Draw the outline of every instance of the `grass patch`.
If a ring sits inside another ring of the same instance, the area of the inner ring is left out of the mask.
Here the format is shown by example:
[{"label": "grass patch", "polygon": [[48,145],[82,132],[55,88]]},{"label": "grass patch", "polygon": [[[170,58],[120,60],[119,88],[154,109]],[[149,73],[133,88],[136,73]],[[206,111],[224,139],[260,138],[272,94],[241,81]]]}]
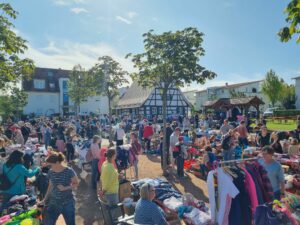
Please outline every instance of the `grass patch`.
[{"label": "grass patch", "polygon": [[[281,121],[282,122],[278,121],[275,121],[267,120],[267,128],[270,130],[281,131],[285,131],[292,130],[296,129],[297,125],[297,123],[296,122],[292,120],[288,120],[287,122]],[[255,124],[250,125],[253,127],[255,127]]]}]

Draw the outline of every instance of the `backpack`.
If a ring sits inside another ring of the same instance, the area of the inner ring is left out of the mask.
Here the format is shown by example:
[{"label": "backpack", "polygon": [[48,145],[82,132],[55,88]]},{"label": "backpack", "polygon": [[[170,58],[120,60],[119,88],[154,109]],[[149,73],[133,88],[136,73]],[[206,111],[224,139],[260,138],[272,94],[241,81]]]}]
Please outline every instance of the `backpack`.
[{"label": "backpack", "polygon": [[15,167],[11,167],[7,172],[4,172],[4,169],[2,174],[0,174],[0,190],[7,190],[11,188],[15,183],[19,177],[19,176],[12,182],[9,180],[8,175],[8,173]]},{"label": "backpack", "polygon": [[229,150],[230,148],[230,140],[231,136],[229,136],[225,137],[222,141],[221,146],[223,150]]}]

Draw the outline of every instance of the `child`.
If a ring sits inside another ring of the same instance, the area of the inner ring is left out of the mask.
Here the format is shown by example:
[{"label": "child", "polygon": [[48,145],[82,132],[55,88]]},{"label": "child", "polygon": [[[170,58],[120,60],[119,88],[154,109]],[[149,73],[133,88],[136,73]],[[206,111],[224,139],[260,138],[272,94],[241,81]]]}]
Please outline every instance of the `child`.
[{"label": "child", "polygon": [[212,148],[210,146],[206,146],[205,149],[205,155],[204,153],[202,164],[200,164],[201,171],[203,178],[207,179],[206,178],[208,172],[213,169],[213,164],[216,160],[216,156],[215,155],[212,151]]},{"label": "child", "polygon": [[291,144],[288,149],[288,155],[293,156],[295,156],[299,154],[299,149],[298,142],[296,138],[293,138],[291,142]]},{"label": "child", "polygon": [[177,164],[177,173],[178,177],[184,177],[184,160],[186,156],[186,150],[184,145],[183,138],[181,135],[178,140],[180,141],[176,143],[175,148],[173,152],[173,156],[176,160]]}]

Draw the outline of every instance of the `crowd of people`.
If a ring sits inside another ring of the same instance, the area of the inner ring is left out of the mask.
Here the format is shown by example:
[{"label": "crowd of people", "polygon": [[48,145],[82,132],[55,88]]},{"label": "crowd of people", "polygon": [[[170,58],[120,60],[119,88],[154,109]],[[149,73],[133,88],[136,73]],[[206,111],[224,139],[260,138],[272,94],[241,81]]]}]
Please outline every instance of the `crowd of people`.
[{"label": "crowd of people", "polygon": [[[78,185],[78,178],[72,167],[75,156],[75,141],[86,139],[90,141],[89,151],[91,166],[91,187],[96,190],[99,186],[99,194],[110,206],[115,205],[119,202],[119,181],[122,176],[116,164],[117,148],[122,146],[127,142],[130,146],[130,160],[134,170],[135,181],[139,179],[139,155],[143,153],[147,154],[154,150],[163,155],[163,137],[166,136],[167,163],[171,173],[177,174],[178,178],[186,177],[184,170],[184,161],[194,157],[196,149],[202,153],[202,160],[200,166],[202,177],[206,179],[208,172],[216,167],[218,160],[230,161],[237,158],[238,149],[246,149],[250,146],[261,148],[261,158],[258,162],[266,169],[274,191],[274,198],[280,199],[285,190],[284,186],[283,171],[280,164],[272,158],[275,153],[285,153],[291,156],[299,154],[300,124],[294,131],[269,132],[264,121],[258,122],[250,133],[248,122],[243,119],[237,123],[231,123],[227,118],[223,119],[220,129],[216,131],[212,116],[202,116],[168,118],[165,134],[161,125],[162,119],[156,116],[150,121],[141,116],[132,118],[131,116],[117,117],[112,117],[113,133],[108,127],[109,123],[108,116],[104,115],[100,117],[79,117],[58,119],[42,118],[24,122],[20,121],[16,123],[9,119],[0,130],[1,174],[7,175],[10,186],[0,192],[3,196],[1,211],[5,209],[12,196],[25,194],[26,190],[26,178],[40,174],[44,166],[49,169],[48,176],[49,183],[46,194],[40,199],[39,205],[45,205],[44,224],[53,225],[61,213],[68,225],[75,224],[75,200],[72,192]],[[137,204],[135,218],[136,223],[159,224],[167,224],[162,212],[151,202],[155,195],[154,187],[150,185],[144,185],[141,189],[141,198]],[[41,168],[33,163],[33,152],[26,153],[24,146],[30,137],[37,137],[40,144],[44,144],[49,154]],[[101,146],[105,132],[112,133],[116,146],[105,147]],[[20,145],[20,150],[16,150],[7,157],[5,148],[13,143]]]}]

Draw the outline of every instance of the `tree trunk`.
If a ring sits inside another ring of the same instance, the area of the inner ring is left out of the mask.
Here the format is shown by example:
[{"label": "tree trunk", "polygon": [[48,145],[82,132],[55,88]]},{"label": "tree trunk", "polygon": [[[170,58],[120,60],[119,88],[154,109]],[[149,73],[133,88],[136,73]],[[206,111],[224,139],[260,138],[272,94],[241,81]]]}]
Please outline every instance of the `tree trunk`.
[{"label": "tree trunk", "polygon": [[111,105],[111,101],[110,97],[108,97],[109,113],[109,142],[110,146],[113,146],[113,138],[112,140],[113,134],[112,125],[111,120],[112,122],[112,112]]},{"label": "tree trunk", "polygon": [[168,155],[167,154],[168,152],[166,148],[167,148],[166,130],[166,123],[167,99],[167,94],[168,88],[164,87],[166,88],[163,88],[162,99],[163,97],[163,104],[162,108],[163,114],[163,149],[162,147],[163,155],[162,153],[163,158],[161,159],[163,163],[162,164],[162,169],[164,174],[167,174],[167,159]]}]

